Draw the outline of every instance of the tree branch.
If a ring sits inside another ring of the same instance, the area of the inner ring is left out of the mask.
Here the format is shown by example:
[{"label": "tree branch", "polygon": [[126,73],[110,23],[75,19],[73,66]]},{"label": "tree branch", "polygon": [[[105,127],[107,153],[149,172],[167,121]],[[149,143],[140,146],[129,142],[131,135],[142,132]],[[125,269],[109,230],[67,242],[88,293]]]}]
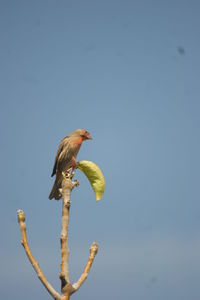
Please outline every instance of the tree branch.
[{"label": "tree branch", "polygon": [[71,179],[63,177],[62,186],[62,194],[63,198],[62,209],[62,228],[60,237],[61,249],[61,271],[59,275],[59,276],[61,280],[61,286],[62,290],[66,285],[70,283],[69,274],[68,261],[69,253],[69,249],[67,241],[68,239],[68,230],[69,220],[70,202],[70,198],[72,187],[72,183]]},{"label": "tree branch", "polygon": [[69,216],[70,208],[70,202],[71,192],[74,187],[79,185],[78,181],[76,181],[72,182],[72,177],[74,176],[70,174],[64,175],[66,174],[61,174],[63,175],[62,186],[62,196],[63,200],[62,209],[62,228],[60,237],[61,249],[61,271],[59,275],[59,276],[61,280],[61,289],[63,294],[68,294],[70,295],[75,291],[70,283],[69,272],[69,266],[68,262],[69,258],[68,235]]},{"label": "tree branch", "polygon": [[70,207],[70,200],[71,192],[75,186],[79,185],[78,181],[72,181],[73,174],[63,174],[62,187],[62,196],[63,200],[62,207],[62,226],[60,238],[61,248],[61,270],[59,276],[61,280],[61,295],[55,290],[47,280],[38,263],[33,256],[28,243],[27,239],[26,230],[25,215],[22,210],[18,210],[17,214],[18,216],[18,220],[21,232],[22,240],[22,244],[30,261],[38,276],[41,281],[51,296],[56,300],[69,300],[71,295],[79,289],[86,279],[93,263],[95,257],[98,251],[98,247],[97,243],[93,243],[90,248],[90,254],[87,263],[83,272],[78,281],[72,285],[69,278],[69,268],[68,261],[69,257],[68,236],[69,215]]},{"label": "tree branch", "polygon": [[28,243],[27,238],[26,230],[25,215],[23,211],[24,210],[18,210],[17,214],[18,218],[18,220],[21,232],[22,240],[21,242],[31,263],[38,276],[38,277],[52,297],[57,300],[61,300],[61,296],[51,285],[47,280],[37,261],[35,260],[34,256],[33,256]]},{"label": "tree branch", "polygon": [[76,283],[75,283],[71,286],[74,288],[74,292],[77,291],[87,278],[89,272],[93,263],[95,257],[98,251],[98,244],[94,242],[93,242],[90,248],[90,255],[89,255],[87,263],[84,270],[82,274]]}]

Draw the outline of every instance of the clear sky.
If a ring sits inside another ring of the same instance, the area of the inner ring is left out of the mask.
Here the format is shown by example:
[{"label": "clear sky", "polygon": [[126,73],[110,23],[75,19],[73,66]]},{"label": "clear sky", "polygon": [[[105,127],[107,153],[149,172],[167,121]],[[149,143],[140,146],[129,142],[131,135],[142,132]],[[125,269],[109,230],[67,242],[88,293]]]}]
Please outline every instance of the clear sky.
[{"label": "clear sky", "polygon": [[61,202],[49,201],[48,196],[54,180],[50,177],[58,144],[65,135],[77,128],[85,128],[91,132],[93,140],[84,143],[77,158],[91,160],[100,166],[106,178],[106,190],[101,202],[96,203],[93,191],[84,175],[77,170],[76,177],[80,182],[80,187],[73,191],[70,221],[70,267],[72,283],[79,277],[87,259],[90,244],[94,241],[99,242],[99,252],[86,282],[73,299],[99,300],[103,299],[172,300],[200,300],[199,276],[200,272],[200,193],[199,185],[200,153],[199,129],[200,125],[200,17],[200,2],[196,0],[145,1],[111,0],[92,1],[42,0],[0,0],[1,66],[0,70],[1,174],[0,294],[2,299],[30,300],[41,299],[46,300],[51,298],[39,281],[20,244],[20,233],[15,212],[21,207],[25,212],[31,249],[50,282],[59,291],[60,244],[59,239],[61,224]]}]

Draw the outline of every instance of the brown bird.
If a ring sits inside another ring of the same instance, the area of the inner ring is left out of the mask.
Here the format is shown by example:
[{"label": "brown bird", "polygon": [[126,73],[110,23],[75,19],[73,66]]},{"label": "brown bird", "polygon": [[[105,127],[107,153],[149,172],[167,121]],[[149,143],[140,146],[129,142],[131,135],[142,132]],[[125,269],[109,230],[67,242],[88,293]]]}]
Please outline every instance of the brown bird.
[{"label": "brown bird", "polygon": [[84,129],[77,129],[64,138],[62,140],[58,148],[56,156],[52,174],[51,177],[53,177],[56,173],[56,176],[54,184],[51,192],[49,196],[50,200],[54,198],[58,201],[62,196],[59,190],[61,188],[62,182],[62,172],[66,173],[71,167],[73,172],[76,167],[76,157],[78,153],[82,143],[84,140],[91,139],[91,136],[89,132]]}]

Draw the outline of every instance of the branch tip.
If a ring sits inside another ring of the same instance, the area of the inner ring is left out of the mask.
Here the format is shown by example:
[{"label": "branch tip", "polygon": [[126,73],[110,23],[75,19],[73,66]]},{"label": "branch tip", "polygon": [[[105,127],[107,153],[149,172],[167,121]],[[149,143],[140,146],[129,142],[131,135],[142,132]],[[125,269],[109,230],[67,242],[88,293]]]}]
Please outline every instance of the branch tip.
[{"label": "branch tip", "polygon": [[21,222],[25,222],[25,214],[23,210],[21,209],[20,208],[17,212],[18,222],[20,223]]},{"label": "branch tip", "polygon": [[98,252],[98,244],[95,242],[93,242],[90,248],[91,249],[96,252],[97,250]]}]

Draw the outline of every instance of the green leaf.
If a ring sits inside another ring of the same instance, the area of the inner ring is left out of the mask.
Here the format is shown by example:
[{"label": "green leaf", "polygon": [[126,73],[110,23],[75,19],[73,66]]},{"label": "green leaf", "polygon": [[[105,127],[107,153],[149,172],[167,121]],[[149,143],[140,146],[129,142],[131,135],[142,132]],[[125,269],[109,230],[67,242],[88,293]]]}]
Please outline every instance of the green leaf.
[{"label": "green leaf", "polygon": [[96,164],[91,161],[84,160],[77,163],[77,168],[79,168],[87,177],[95,193],[96,197],[96,201],[99,201],[103,195],[104,194],[105,186],[105,180],[103,174],[100,169]]}]

